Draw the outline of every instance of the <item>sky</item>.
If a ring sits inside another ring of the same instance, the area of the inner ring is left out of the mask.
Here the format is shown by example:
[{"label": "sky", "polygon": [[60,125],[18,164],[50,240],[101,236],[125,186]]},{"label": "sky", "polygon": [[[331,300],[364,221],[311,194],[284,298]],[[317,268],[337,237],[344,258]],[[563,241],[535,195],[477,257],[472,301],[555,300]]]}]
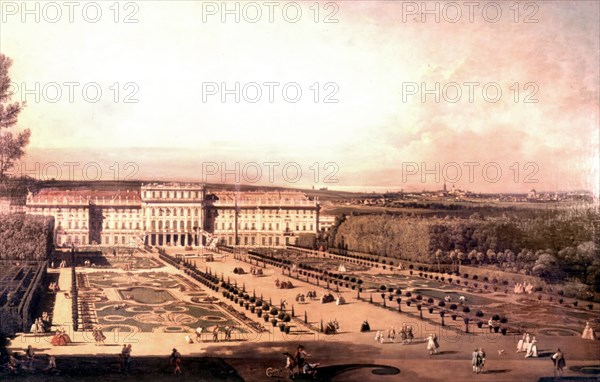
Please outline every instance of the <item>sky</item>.
[{"label": "sky", "polygon": [[125,1],[121,2],[16,2],[0,2],[0,52],[12,58],[13,101],[27,100],[17,128],[33,130],[27,155],[12,171],[41,178],[181,180],[360,190],[439,190],[443,184],[479,192],[510,192],[576,190],[599,192],[599,2],[593,1],[482,2],[394,2],[390,1],[278,2]]}]

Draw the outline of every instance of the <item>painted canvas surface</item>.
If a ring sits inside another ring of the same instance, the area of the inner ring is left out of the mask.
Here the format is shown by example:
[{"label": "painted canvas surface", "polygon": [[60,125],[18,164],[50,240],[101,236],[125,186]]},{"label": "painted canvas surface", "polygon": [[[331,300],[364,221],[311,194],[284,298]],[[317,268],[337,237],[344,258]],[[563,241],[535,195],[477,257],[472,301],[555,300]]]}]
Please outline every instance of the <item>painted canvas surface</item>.
[{"label": "painted canvas surface", "polygon": [[1,1],[0,6],[0,379],[10,381],[174,380],[205,381],[552,381],[597,381],[600,376],[600,259],[599,162],[600,4],[596,1],[126,1]]}]

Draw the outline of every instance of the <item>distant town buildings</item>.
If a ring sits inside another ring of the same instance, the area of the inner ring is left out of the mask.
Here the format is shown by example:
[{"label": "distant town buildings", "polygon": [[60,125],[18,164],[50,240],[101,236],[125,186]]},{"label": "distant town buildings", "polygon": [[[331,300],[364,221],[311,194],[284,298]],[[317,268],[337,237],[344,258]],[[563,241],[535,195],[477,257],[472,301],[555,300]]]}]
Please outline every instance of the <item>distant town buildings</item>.
[{"label": "distant town buildings", "polygon": [[55,220],[55,243],[60,246],[66,244],[85,245],[89,244],[104,245],[136,246],[143,244],[157,246],[189,246],[221,244],[251,246],[282,246],[286,244],[294,244],[299,234],[315,234],[319,228],[319,203],[298,191],[210,191],[200,184],[163,183],[142,185],[140,189],[113,191],[87,189],[81,190],[67,190],[43,189],[35,194],[27,195],[26,213],[54,216]]},{"label": "distant town buildings", "polygon": [[594,203],[594,198],[591,193],[582,191],[566,192],[537,192],[534,188],[526,193],[477,193],[467,190],[452,185],[449,191],[445,183],[441,190],[435,191],[407,192],[400,191],[396,192],[389,192],[344,200],[341,204],[346,205],[352,205],[373,206],[391,208],[401,208],[412,203],[446,203],[459,202],[482,203],[548,203],[579,202]]}]

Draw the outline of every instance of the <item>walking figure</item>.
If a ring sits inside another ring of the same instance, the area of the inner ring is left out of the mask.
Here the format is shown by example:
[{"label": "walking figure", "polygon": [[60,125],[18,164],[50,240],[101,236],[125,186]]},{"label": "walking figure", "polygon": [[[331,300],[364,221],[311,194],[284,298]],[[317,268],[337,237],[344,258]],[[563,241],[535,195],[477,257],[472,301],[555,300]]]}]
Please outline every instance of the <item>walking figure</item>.
[{"label": "walking figure", "polygon": [[226,326],[225,331],[225,340],[231,340],[231,336],[233,331],[233,326]]},{"label": "walking figure", "polygon": [[428,337],[427,351],[428,349],[430,355],[439,353],[438,352],[439,344],[437,340],[437,335],[431,333]]},{"label": "walking figure", "polygon": [[174,375],[181,374],[182,374],[181,367],[181,363],[182,363],[180,354],[177,350],[176,348],[172,348],[172,353],[170,357],[170,362],[171,364],[174,368]]},{"label": "walking figure", "polygon": [[202,333],[204,330],[204,328],[202,327],[198,327],[195,331],[196,336],[196,340],[197,342],[201,342],[202,338]]},{"label": "walking figure", "polygon": [[395,343],[396,331],[394,326],[392,326],[388,332],[388,339],[391,341],[389,342]]},{"label": "walking figure", "polygon": [[51,355],[50,355],[48,359],[48,365],[46,369],[45,370],[46,372],[57,371],[56,360],[55,356]]},{"label": "walking figure", "polygon": [[220,327],[218,324],[213,330],[213,342],[218,342],[218,335],[220,328]]},{"label": "walking figure", "polygon": [[123,357],[126,371],[130,371],[132,358],[131,359],[132,345],[130,344],[126,345],[124,345]]},{"label": "walking figure", "polygon": [[485,358],[486,356],[484,350],[480,347],[477,352],[477,373],[483,373],[483,371],[485,364]]},{"label": "walking figure", "polygon": [[556,353],[551,356],[551,358],[554,364],[554,371],[555,377],[562,377],[563,368],[566,366],[566,363],[564,355],[561,351],[559,347]]}]

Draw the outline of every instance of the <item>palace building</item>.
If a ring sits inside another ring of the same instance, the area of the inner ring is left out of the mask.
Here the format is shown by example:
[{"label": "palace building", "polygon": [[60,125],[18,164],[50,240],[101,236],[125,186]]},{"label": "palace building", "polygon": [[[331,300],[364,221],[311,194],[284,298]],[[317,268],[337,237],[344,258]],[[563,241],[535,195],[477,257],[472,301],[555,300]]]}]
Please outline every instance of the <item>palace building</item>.
[{"label": "palace building", "polygon": [[112,191],[96,190],[67,190],[43,189],[36,194],[28,194],[26,202],[26,213],[53,216],[55,220],[55,227],[54,240],[56,245],[70,244],[81,245],[93,244],[102,245],[130,245],[135,243],[134,237],[139,238],[143,231],[142,208],[139,190]]},{"label": "palace building", "polygon": [[62,190],[48,188],[27,196],[26,212],[30,214],[48,215],[55,217],[55,229],[54,238],[56,246],[76,244],[81,245],[139,246],[144,244],[152,246],[196,246],[200,243],[205,246],[213,246],[217,244],[248,246],[281,246],[294,243],[299,234],[313,234],[318,231],[319,211],[318,202],[297,191],[209,191],[202,184],[157,183],[142,185],[140,189],[111,191],[90,189]]},{"label": "palace building", "polygon": [[229,245],[256,246],[279,246],[295,243],[295,237],[300,234],[318,232],[318,203],[310,199],[303,193],[295,191],[251,191],[247,192],[225,191],[208,195],[206,202],[207,207],[206,230],[213,233],[221,243]]}]

